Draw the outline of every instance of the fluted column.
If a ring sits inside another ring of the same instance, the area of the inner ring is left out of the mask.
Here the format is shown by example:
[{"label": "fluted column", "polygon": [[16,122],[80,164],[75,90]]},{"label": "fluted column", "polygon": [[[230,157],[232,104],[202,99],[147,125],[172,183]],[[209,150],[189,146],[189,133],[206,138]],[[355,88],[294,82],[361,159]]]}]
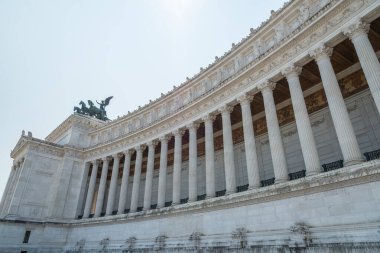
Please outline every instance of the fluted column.
[{"label": "fluted column", "polygon": [[159,175],[158,196],[157,208],[161,208],[165,206],[165,197],[166,187],[167,167],[167,160],[168,146],[168,142],[170,139],[170,135],[166,135],[160,138],[161,144],[160,162]]},{"label": "fluted column", "polygon": [[142,158],[143,152],[145,149],[145,145],[140,145],[142,146],[138,146],[135,148],[136,152],[136,158],[134,175],[133,180],[133,184],[131,200],[130,212],[136,212],[138,207],[138,200],[140,184],[141,173],[142,163]]},{"label": "fluted column", "polygon": [[122,180],[120,192],[118,208],[118,214],[123,214],[126,206],[126,204],[128,189],[129,178],[130,170],[130,165],[131,155],[132,155],[134,151],[130,150],[128,150],[124,152],[125,157],[124,160],[124,161]]},{"label": "fluted column", "polygon": [[258,162],[255,139],[254,130],[252,120],[252,116],[251,111],[250,104],[253,98],[253,96],[245,94],[238,98],[238,102],[240,102],[242,113],[243,129],[244,135],[245,151],[247,167],[247,173],[248,177],[249,189],[252,189],[260,187],[260,179]]},{"label": "fluted column", "polygon": [[349,116],[344,100],[339,87],[330,59],[332,53],[332,49],[325,46],[321,46],[309,53],[316,60],[320,73],[323,85],[334,125],[344,160],[345,165],[349,165],[361,162],[362,158],[357,140]]},{"label": "fluted column", "polygon": [[148,156],[147,167],[145,185],[144,197],[143,210],[149,210],[151,207],[151,201],[152,189],[154,164],[155,148],[157,144],[157,141],[152,141],[147,144],[148,148]]},{"label": "fluted column", "polygon": [[226,105],[219,109],[222,116],[223,130],[223,134],[224,156],[225,175],[226,187],[226,195],[236,192],[236,177],[235,173],[234,154],[233,145],[232,132],[231,125],[230,114],[233,110],[232,106]]},{"label": "fluted column", "polygon": [[380,64],[375,52],[368,38],[369,24],[359,21],[344,29],[344,34],[349,37],[354,45],[357,54],[364,73],[373,97],[379,114],[380,112]]},{"label": "fluted column", "polygon": [[303,69],[297,66],[291,66],[287,68],[281,73],[286,76],[288,83],[290,91],[293,108],[302,152],[305,164],[306,170],[306,175],[313,175],[321,172],[321,167],[316,145],[309,118],[304,98],[299,79],[299,75]]},{"label": "fluted column", "polygon": [[270,147],[275,177],[275,182],[278,183],[284,182],[288,180],[288,171],[285,153],[281,134],[277,116],[276,112],[276,108],[273,96],[273,90],[277,84],[271,82],[267,82],[262,84],[258,87],[262,94],[264,102],[265,113],[266,117],[268,133]]},{"label": "fluted column", "polygon": [[216,116],[210,114],[205,116],[202,120],[204,121],[205,129],[205,145],[206,179],[206,198],[210,198],[215,197],[215,170],[214,159],[215,161],[214,152],[214,142],[213,123],[216,118]]},{"label": "fluted column", "polygon": [[189,197],[188,201],[190,202],[197,201],[197,130],[200,124],[196,123],[192,123],[187,126],[189,130]]},{"label": "fluted column", "polygon": [[117,184],[118,177],[119,171],[119,166],[120,158],[123,156],[120,154],[116,154],[114,155],[113,156],[113,164],[111,180],[110,184],[108,200],[107,199],[106,215],[112,215],[113,210],[114,206],[115,196]]},{"label": "fluted column", "polygon": [[179,129],[175,131],[174,130],[173,134],[175,138],[174,158],[173,173],[173,198],[172,205],[175,205],[180,203],[181,190],[181,180],[182,160],[182,137],[185,131],[183,129]]},{"label": "fluted column", "polygon": [[97,174],[99,165],[97,160],[96,160],[92,162],[92,168],[89,185],[88,187],[85,205],[83,216],[83,218],[88,218],[90,214],[95,189]]},{"label": "fluted column", "polygon": [[106,157],[102,159],[103,162],[101,175],[98,192],[96,204],[94,217],[98,217],[100,216],[102,211],[105,194],[106,185],[107,179],[108,170],[110,158],[108,157]]}]

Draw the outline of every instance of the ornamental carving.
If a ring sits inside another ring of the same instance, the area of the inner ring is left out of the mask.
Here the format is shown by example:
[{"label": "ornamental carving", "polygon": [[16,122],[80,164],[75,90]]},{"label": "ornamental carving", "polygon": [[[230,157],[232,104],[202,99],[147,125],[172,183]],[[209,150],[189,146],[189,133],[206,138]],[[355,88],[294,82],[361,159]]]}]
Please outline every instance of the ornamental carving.
[{"label": "ornamental carving", "polygon": [[232,238],[238,242],[238,247],[241,248],[246,248],[247,246],[247,235],[249,232],[250,231],[243,227],[239,228],[236,229],[236,230],[232,232]]},{"label": "ornamental carving", "polygon": [[295,225],[290,228],[290,230],[292,233],[301,235],[306,246],[309,246],[312,241],[310,227],[304,223],[300,222],[301,223],[296,223]]},{"label": "ornamental carving", "polygon": [[201,244],[201,237],[205,235],[204,234],[200,232],[195,232],[191,234],[189,238],[190,242],[192,243],[192,247],[195,249],[199,249]]},{"label": "ornamental carving", "polygon": [[81,239],[83,240],[79,240],[76,244],[77,248],[79,252],[83,252],[82,251],[85,245],[86,241],[85,239]]},{"label": "ornamental carving", "polygon": [[127,246],[128,250],[132,250],[134,249],[136,244],[136,239],[137,241],[136,237],[129,237],[125,242]]},{"label": "ornamental carving", "polygon": [[166,244],[165,244],[167,237],[168,236],[162,235],[158,236],[155,239],[155,247],[154,245],[155,250],[160,250],[164,249]]}]

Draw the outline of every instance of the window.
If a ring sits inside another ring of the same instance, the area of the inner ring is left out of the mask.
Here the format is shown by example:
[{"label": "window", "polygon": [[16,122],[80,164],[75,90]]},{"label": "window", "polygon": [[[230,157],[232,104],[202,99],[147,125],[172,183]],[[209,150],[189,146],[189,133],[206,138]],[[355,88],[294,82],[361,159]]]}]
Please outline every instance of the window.
[{"label": "window", "polygon": [[24,237],[23,243],[28,243],[30,237],[31,231],[26,231]]}]

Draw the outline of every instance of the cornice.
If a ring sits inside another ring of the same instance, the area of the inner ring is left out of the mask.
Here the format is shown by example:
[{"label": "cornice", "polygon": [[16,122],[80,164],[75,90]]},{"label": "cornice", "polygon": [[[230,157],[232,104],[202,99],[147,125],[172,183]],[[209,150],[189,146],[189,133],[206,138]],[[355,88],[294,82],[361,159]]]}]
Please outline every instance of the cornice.
[{"label": "cornice", "polygon": [[32,137],[23,135],[20,138],[14,149],[11,152],[11,158],[16,158],[18,154],[22,152],[25,148],[28,151],[36,152],[37,153],[50,155],[58,157],[69,157],[80,160],[83,159],[83,151],[67,145],[61,145],[54,143],[42,140]]},{"label": "cornice", "polygon": [[102,121],[88,116],[75,113],[71,115],[55,129],[44,139],[49,142],[53,142],[57,140],[61,135],[69,129],[74,126],[87,130],[92,130],[106,124],[106,123]]}]

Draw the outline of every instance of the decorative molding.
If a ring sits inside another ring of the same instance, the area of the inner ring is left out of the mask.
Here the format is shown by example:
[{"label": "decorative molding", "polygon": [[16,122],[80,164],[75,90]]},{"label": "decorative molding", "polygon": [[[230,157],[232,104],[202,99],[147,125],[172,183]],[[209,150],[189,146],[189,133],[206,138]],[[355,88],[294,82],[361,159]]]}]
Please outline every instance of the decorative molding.
[{"label": "decorative molding", "polygon": [[368,33],[370,28],[370,24],[368,24],[360,20],[357,20],[357,21],[344,28],[343,29],[342,31],[344,35],[346,35],[351,40],[357,36],[362,35],[368,36],[367,35]]},{"label": "decorative molding", "polygon": [[317,61],[317,62],[323,59],[330,58],[332,54],[333,50],[333,48],[329,47],[324,44],[322,44],[317,47],[309,52],[309,55]]}]

